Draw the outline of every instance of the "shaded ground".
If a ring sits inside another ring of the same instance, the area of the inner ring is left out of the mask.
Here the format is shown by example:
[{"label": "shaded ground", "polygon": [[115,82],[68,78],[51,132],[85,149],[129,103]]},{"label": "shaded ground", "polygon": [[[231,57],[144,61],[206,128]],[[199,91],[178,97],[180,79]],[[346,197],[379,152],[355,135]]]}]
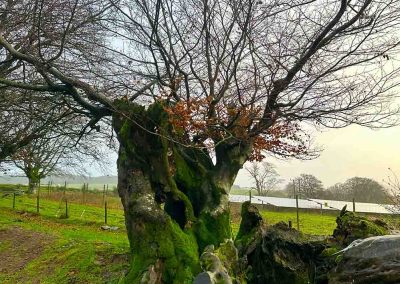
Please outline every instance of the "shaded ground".
[{"label": "shaded ground", "polygon": [[10,227],[12,228],[0,229],[0,273],[9,274],[13,274],[21,270],[31,261],[40,256],[45,249],[54,241],[54,237],[50,236],[51,235],[26,230],[16,227]]}]

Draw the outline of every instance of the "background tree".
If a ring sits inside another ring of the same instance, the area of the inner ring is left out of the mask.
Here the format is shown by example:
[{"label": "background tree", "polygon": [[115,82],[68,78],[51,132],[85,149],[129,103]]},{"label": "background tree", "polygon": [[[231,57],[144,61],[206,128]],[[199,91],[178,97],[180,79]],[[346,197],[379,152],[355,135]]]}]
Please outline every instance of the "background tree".
[{"label": "background tree", "polygon": [[331,191],[336,200],[341,200],[350,201],[354,199],[358,202],[381,203],[387,203],[387,198],[385,190],[383,186],[374,180],[369,178],[353,177],[341,184],[337,184],[332,187],[328,188],[328,191]]},{"label": "background tree", "polygon": [[92,169],[96,164],[100,167],[108,158],[107,153],[104,149],[100,149],[96,144],[99,140],[99,135],[92,135],[89,140],[76,138],[73,131],[68,135],[64,135],[58,136],[57,133],[48,132],[43,136],[34,140],[26,146],[20,148],[11,158],[12,165],[22,171],[28,179],[29,185],[29,193],[33,193],[37,190],[41,180],[51,175],[63,175],[75,173],[88,174],[85,168],[90,163]]},{"label": "background tree", "polygon": [[384,203],[387,201],[385,191],[383,186],[374,180],[369,178],[355,177],[347,180],[344,184],[345,188],[347,188],[348,193],[354,197],[356,201],[361,202]]},{"label": "background tree", "polygon": [[267,195],[270,190],[274,190],[278,184],[282,182],[277,171],[275,167],[272,163],[264,162],[261,163],[257,162],[253,162],[249,164],[251,165],[245,167],[245,169],[254,182],[255,187],[254,187],[257,191],[258,195],[263,196]]},{"label": "background tree", "polygon": [[291,198],[295,198],[296,196],[296,188],[295,184],[291,181],[292,182],[287,183],[285,187],[284,186],[284,190],[286,197]]},{"label": "background tree", "polygon": [[393,170],[389,168],[389,170],[391,173],[384,182],[386,186],[386,191],[387,199],[388,203],[392,206],[387,206],[386,208],[392,212],[397,214],[400,213],[400,182],[396,174]]},{"label": "background tree", "polygon": [[310,174],[301,174],[300,176],[295,178],[286,186],[286,190],[292,191],[291,192],[291,193],[295,192],[295,194],[299,194],[300,198],[302,197],[311,198],[319,198],[324,188],[322,182],[314,176]]},{"label": "background tree", "polygon": [[100,120],[112,117],[112,125],[120,144],[118,164],[118,188],[124,208],[127,230],[133,256],[127,282],[138,283],[154,274],[159,281],[181,283],[190,282],[199,269],[198,253],[208,244],[217,245],[226,238],[231,238],[229,217],[228,194],[238,171],[247,160],[262,160],[264,151],[285,157],[303,157],[309,155],[308,138],[301,130],[301,123],[310,122],[329,127],[342,127],[352,123],[374,127],[392,125],[391,115],[398,111],[390,102],[392,88],[399,83],[398,69],[392,62],[398,47],[397,32],[400,24],[399,1],[294,1],[281,0],[265,3],[257,0],[211,1],[106,1],[38,0],[24,2],[8,1],[2,4],[0,39],[1,68],[5,70],[0,78],[1,87],[33,90],[48,98],[61,97],[69,109],[82,116],[82,127],[95,127]]},{"label": "background tree", "polygon": [[63,152],[59,148],[63,147],[60,145],[50,145],[47,143],[59,142],[57,141],[50,141],[42,139],[34,141],[26,146],[19,149],[17,153],[13,155],[13,164],[23,172],[28,179],[28,193],[34,193],[38,188],[41,180],[50,174],[56,174],[58,161]]},{"label": "background tree", "polygon": [[327,191],[330,192],[333,197],[334,200],[351,201],[353,197],[350,197],[348,193],[349,193],[343,183],[337,183],[327,188]]}]

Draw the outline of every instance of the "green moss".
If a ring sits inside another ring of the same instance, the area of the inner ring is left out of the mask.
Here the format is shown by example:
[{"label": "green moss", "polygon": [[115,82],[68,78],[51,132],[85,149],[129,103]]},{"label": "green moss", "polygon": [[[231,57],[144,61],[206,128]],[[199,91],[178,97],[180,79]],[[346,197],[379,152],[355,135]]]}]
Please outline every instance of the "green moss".
[{"label": "green moss", "polygon": [[238,255],[238,251],[234,245],[233,241],[230,239],[222,243],[219,248],[215,251],[215,253],[218,257],[222,263],[223,267],[227,269],[229,275],[232,276],[237,276],[238,272],[238,262],[239,258]]},{"label": "green moss", "polygon": [[187,188],[200,188],[201,184],[201,177],[200,173],[196,173],[184,160],[180,155],[175,152],[174,158],[176,171],[175,175],[175,179],[177,180]]},{"label": "green moss", "polygon": [[214,272],[223,269],[223,267],[219,258],[215,253],[206,251],[202,254],[200,260],[201,266],[204,271],[209,271]]},{"label": "green moss", "polygon": [[223,240],[231,238],[230,215],[229,210],[225,210],[217,215],[216,216],[212,215],[208,212],[203,212],[199,217],[194,229],[199,247],[200,252],[202,252],[206,246],[211,244],[218,247]]},{"label": "green moss", "polygon": [[336,256],[338,257],[335,258],[335,263],[337,263],[337,264],[341,262],[343,258],[343,256],[344,255],[340,254]]},{"label": "green moss", "polygon": [[257,208],[248,201],[242,204],[241,209],[241,215],[242,219],[240,224],[239,231],[235,239],[235,243],[238,248],[243,248],[248,246],[256,237],[257,233],[262,225],[263,225],[263,221],[261,216]]},{"label": "green moss", "polygon": [[334,231],[334,237],[341,242],[346,245],[357,239],[365,238],[373,236],[376,236],[388,234],[388,232],[386,228],[368,220],[365,217],[359,216],[352,212],[344,212],[341,216],[337,217],[337,227]]},{"label": "green moss", "polygon": [[243,234],[239,236],[239,234],[236,238],[235,241],[235,245],[239,248],[244,248],[248,247],[248,245],[254,241],[257,236],[258,228],[255,228],[251,230],[251,231],[244,235]]},{"label": "green moss", "polygon": [[321,252],[321,256],[324,257],[328,257],[333,255],[339,251],[338,248],[334,247],[328,247],[330,248],[326,248]]},{"label": "green moss", "polygon": [[194,277],[200,270],[198,256],[198,249],[195,238],[191,232],[184,232],[173,220],[168,219],[164,227],[159,224],[146,223],[143,234],[140,239],[134,240],[134,247],[138,248],[137,252],[134,252],[131,264],[131,268],[125,280],[125,283],[141,283],[143,277],[147,277],[146,272],[160,260],[163,272],[162,279],[164,283],[191,283]]}]

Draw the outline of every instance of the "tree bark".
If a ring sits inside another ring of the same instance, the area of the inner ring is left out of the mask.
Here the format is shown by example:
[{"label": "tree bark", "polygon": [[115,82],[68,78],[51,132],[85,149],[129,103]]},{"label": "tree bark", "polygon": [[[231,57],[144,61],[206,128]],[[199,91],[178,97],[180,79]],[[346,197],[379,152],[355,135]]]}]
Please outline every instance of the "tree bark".
[{"label": "tree bark", "polygon": [[216,149],[217,163],[214,165],[207,150],[185,146],[171,141],[169,120],[160,103],[155,103],[146,109],[139,105],[120,102],[118,110],[113,117],[113,126],[120,143],[118,163],[118,189],[124,208],[126,226],[132,254],[131,267],[126,277],[126,283],[192,283],[194,276],[200,272],[199,255],[208,244],[217,246],[231,236],[229,204],[228,194],[238,171],[247,158],[249,147],[240,146],[220,148]]},{"label": "tree bark", "polygon": [[38,171],[38,169],[34,168],[29,168],[29,169],[25,171],[25,173],[28,179],[28,194],[31,194],[36,193],[37,190],[40,182],[40,177]]}]

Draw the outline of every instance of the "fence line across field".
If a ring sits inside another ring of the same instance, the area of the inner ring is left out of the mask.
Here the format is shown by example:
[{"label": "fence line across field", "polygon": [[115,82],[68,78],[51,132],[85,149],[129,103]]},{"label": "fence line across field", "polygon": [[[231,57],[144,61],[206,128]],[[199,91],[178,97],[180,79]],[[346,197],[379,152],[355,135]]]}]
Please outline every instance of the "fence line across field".
[{"label": "fence line across field", "polygon": [[[392,205],[383,204],[367,203],[348,201],[325,200],[319,199],[309,199],[311,198],[303,199],[298,198],[298,207],[302,209],[316,209],[331,210],[341,210],[346,204],[349,211],[353,209],[354,206],[354,212],[365,213],[390,214],[394,214]],[[271,197],[259,196],[235,195],[230,195],[229,200],[234,203],[242,203],[251,199],[251,203],[269,205],[275,207],[296,208],[296,199],[291,198]]]},{"label": "fence line across field", "polygon": [[[39,214],[41,208],[52,211],[54,210],[54,217],[70,218],[73,214],[73,217],[83,220],[92,218],[102,220],[106,225],[110,220],[117,222],[123,221],[124,215],[113,211],[117,208],[110,208],[108,203],[109,187],[108,183],[103,185],[103,190],[89,190],[89,184],[84,184],[81,189],[72,189],[67,187],[67,182],[64,182],[63,186],[55,186],[50,182],[46,185],[39,184],[37,192],[29,195],[17,185],[14,189],[2,190],[0,197],[6,198],[11,197],[12,199],[12,209],[34,211]],[[103,213],[87,208],[82,208],[82,206],[88,205],[88,193],[98,195],[99,199],[90,200],[99,206],[99,208],[103,207]],[[40,203],[41,198],[53,200],[57,204],[47,204],[42,206]],[[78,197],[80,191],[82,194],[82,200]],[[100,200],[102,202],[95,202]]]},{"label": "fence line across field", "polygon": [[[41,208],[52,211],[55,217],[70,218],[85,220],[97,220],[105,224],[110,223],[123,223],[124,217],[119,199],[115,194],[113,200],[109,194],[109,188],[106,184],[98,190],[89,190],[89,184],[84,184],[81,189],[75,189],[67,188],[66,182],[61,186],[54,187],[51,183],[45,185],[39,186],[38,191],[28,197],[25,191],[18,187],[8,190],[2,191],[0,197],[11,198],[10,205],[14,209],[21,210],[21,209],[39,213]],[[306,198],[301,199],[297,194],[295,199],[291,198],[270,197],[262,196],[253,196],[250,192],[249,196],[245,195],[230,195],[229,200],[233,203],[242,203],[250,200],[251,203],[269,206],[275,208],[291,208],[296,209],[297,229],[300,230],[300,223],[302,222],[299,216],[299,209],[314,209],[321,210],[321,215],[324,210],[341,210],[346,204],[349,211],[352,208],[354,212],[366,213],[393,214],[393,210],[390,205],[386,205],[370,203],[364,203],[352,201],[346,201],[326,200]],[[40,198],[46,198],[56,203],[43,205],[40,202]],[[90,204],[96,205],[104,210],[94,210],[88,206]],[[293,220],[289,220],[290,228]],[[110,206],[110,202],[115,206]]]}]

